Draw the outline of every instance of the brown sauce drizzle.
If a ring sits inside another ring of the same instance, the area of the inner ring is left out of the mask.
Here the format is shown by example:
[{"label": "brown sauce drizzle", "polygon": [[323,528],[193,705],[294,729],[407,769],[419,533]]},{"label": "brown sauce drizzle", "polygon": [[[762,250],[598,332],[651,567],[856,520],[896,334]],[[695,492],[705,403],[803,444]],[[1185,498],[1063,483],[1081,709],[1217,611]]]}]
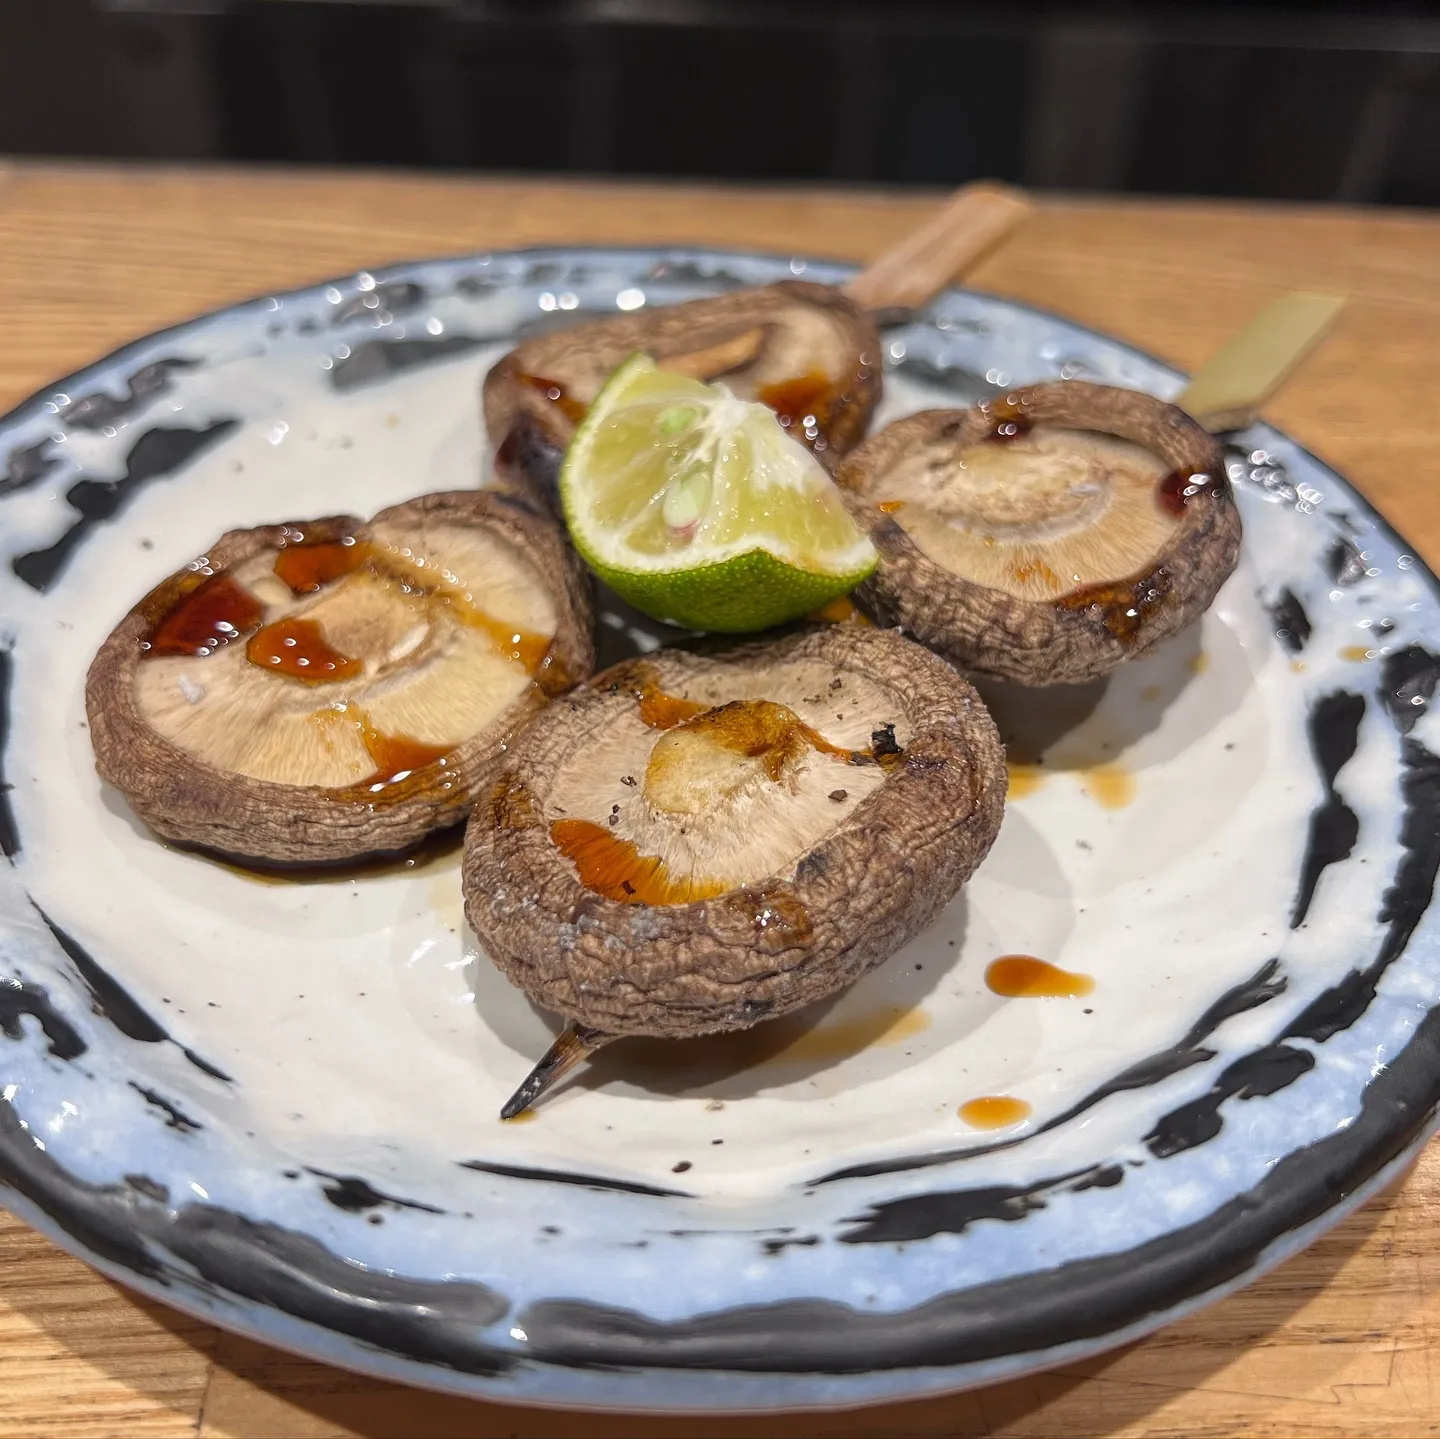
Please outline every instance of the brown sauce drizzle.
[{"label": "brown sauce drizzle", "polygon": [[376,768],[366,777],[337,788],[343,792],[359,788],[375,792],[408,779],[414,774],[433,764],[445,765],[456,746],[427,744],[408,735],[387,733],[379,730],[361,707],[352,703],[319,711],[311,717],[319,724],[352,724],[359,730],[364,746]]},{"label": "brown sauce drizzle", "polygon": [[369,560],[373,552],[370,543],[346,537],[340,540],[310,542],[287,545],[279,551],[273,566],[274,573],[297,595],[314,593],[335,580],[351,573]]},{"label": "brown sauce drizzle", "polygon": [[819,609],[806,616],[807,620],[814,622],[839,623],[853,623],[868,626],[874,624],[846,595],[828,602]]},{"label": "brown sauce drizzle", "polygon": [[1085,612],[1104,626],[1115,638],[1125,641],[1132,640],[1148,619],[1162,606],[1172,587],[1171,577],[1166,569],[1158,568],[1140,578],[1116,583],[1104,582],[1083,587],[1055,600],[1056,608],[1071,612]]},{"label": "brown sauce drizzle", "polygon": [[723,883],[692,878],[672,879],[663,860],[657,857],[641,855],[634,843],[617,837],[604,827],[585,820],[561,819],[550,824],[550,837],[562,854],[575,865],[582,886],[616,902],[660,906],[675,905],[714,897],[726,891]]},{"label": "brown sauce drizzle", "polygon": [[517,378],[538,392],[557,407],[573,424],[579,424],[585,417],[588,407],[570,395],[566,388],[558,382],[545,377],[522,372]]},{"label": "brown sauce drizzle", "polygon": [[331,683],[355,678],[364,672],[363,662],[334,649],[325,638],[319,625],[313,620],[290,616],[267,625],[252,636],[245,649],[249,662],[264,670],[312,685]]},{"label": "brown sauce drizzle", "polygon": [[711,706],[668,694],[662,690],[654,679],[646,677],[633,692],[638,704],[640,718],[647,727],[659,730],[668,730],[705,712]]},{"label": "brown sauce drizzle", "polygon": [[148,641],[141,642],[146,657],[183,656],[206,656],[258,627],[264,614],[263,604],[229,575],[221,574],[205,580],[155,624]]},{"label": "brown sauce drizzle", "polygon": [[743,907],[760,942],[771,952],[809,944],[813,938],[813,922],[805,905],[793,895],[777,889],[743,890],[734,895],[735,902]]},{"label": "brown sauce drizzle", "polygon": [[960,1105],[957,1112],[960,1118],[969,1126],[979,1129],[999,1129],[1021,1122],[1032,1114],[1032,1106],[1026,1101],[1010,1096],[997,1095],[977,1097]]},{"label": "brown sauce drizzle", "polygon": [[1064,970],[1044,960],[1028,955],[1004,955],[991,962],[985,972],[985,983],[990,990],[998,995],[1013,998],[1075,998],[1089,995],[1095,989],[1095,981],[1091,976]]},{"label": "brown sauce drizzle", "polygon": [[1053,589],[1058,591],[1062,586],[1062,582],[1058,574],[1042,560],[1037,559],[1026,563],[1012,565],[1011,574],[1015,581],[1023,584],[1037,578]]},{"label": "brown sauce drizzle", "polygon": [[760,386],[757,391],[757,399],[775,412],[784,428],[802,430],[808,438],[814,438],[814,433],[824,427],[836,399],[837,385],[821,371],[811,371],[802,376]]},{"label": "brown sauce drizzle", "polygon": [[996,443],[1008,443],[1023,437],[1033,429],[1034,421],[1027,412],[1028,402],[1023,392],[1014,392],[1003,398],[981,404],[979,410],[989,423],[991,431],[983,438]]},{"label": "brown sauce drizzle", "polygon": [[1015,761],[1007,761],[1007,799],[1019,799],[1037,791],[1049,776],[1039,764]]},{"label": "brown sauce drizzle", "polygon": [[468,626],[482,631],[489,637],[503,657],[520,664],[533,676],[541,667],[552,645],[552,639],[501,621],[467,602],[452,602],[452,607],[459,618]]},{"label": "brown sauce drizzle", "polygon": [[1157,499],[1162,509],[1175,518],[1183,517],[1190,500],[1199,494],[1208,492],[1206,487],[1211,484],[1211,476],[1206,472],[1185,467],[1172,470],[1160,480],[1157,487]]},{"label": "brown sauce drizzle", "polygon": [[427,745],[407,735],[385,734],[375,730],[367,721],[361,721],[362,736],[367,750],[376,765],[376,770],[360,783],[369,788],[395,783],[434,763],[445,763],[454,746]]},{"label": "brown sauce drizzle", "polygon": [[777,782],[782,778],[786,764],[808,745],[817,752],[839,758],[848,763],[864,763],[875,758],[871,753],[846,750],[831,743],[784,705],[764,700],[737,700],[705,711],[685,721],[678,731],[703,737],[725,749],[752,759],[760,759],[768,777]]}]

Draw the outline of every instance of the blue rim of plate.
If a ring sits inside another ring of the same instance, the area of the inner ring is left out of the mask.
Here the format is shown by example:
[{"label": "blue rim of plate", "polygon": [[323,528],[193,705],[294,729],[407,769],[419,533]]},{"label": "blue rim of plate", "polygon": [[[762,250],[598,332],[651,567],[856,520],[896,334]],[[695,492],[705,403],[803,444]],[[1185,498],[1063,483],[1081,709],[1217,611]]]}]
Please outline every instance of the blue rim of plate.
[{"label": "blue rim of plate", "polygon": [[[818,1297],[731,1307],[673,1322],[563,1297],[530,1304],[522,1313],[524,1350],[494,1342],[495,1326],[510,1314],[509,1300],[476,1284],[439,1282],[359,1269],[312,1237],[205,1203],[160,1204],[120,1178],[101,1183],[68,1171],[36,1143],[8,1094],[0,1105],[0,1177],[10,1209],[95,1266],[162,1301],[239,1332],[350,1368],[477,1397],[595,1407],[756,1409],[872,1402],[965,1387],[1060,1363],[1131,1340],[1250,1281],[1295,1252],[1388,1182],[1435,1130],[1440,1094],[1440,1006],[1427,1008],[1405,1044],[1365,1085],[1357,1110],[1337,1132],[1288,1153],[1259,1181],[1202,1218],[1133,1247],[940,1294],[914,1306],[868,1313]],[[1436,951],[1429,911],[1440,854],[1440,762],[1409,733],[1433,700],[1440,661],[1426,646],[1414,644],[1381,668],[1377,697],[1400,733],[1406,761],[1406,852],[1386,895],[1386,936],[1377,952],[1270,1043],[1272,1049],[1305,1028],[1323,1044],[1363,1017],[1386,970],[1422,944]],[[0,990],[0,1023],[16,1065],[85,1051],[74,1014],[18,971]],[[696,268],[713,282],[730,264],[778,278],[793,268],[789,257],[682,247],[651,249],[545,247],[488,256],[512,267],[570,263],[597,256]],[[57,387],[103,386],[144,350],[249,312],[266,313],[277,297],[261,296],[153,333],[39,391],[0,419],[3,439],[30,425]],[[1322,476],[1347,497],[1347,516],[1394,550],[1406,548],[1382,516],[1315,457],[1266,425],[1247,430],[1241,451],[1279,452],[1290,469]],[[72,945],[64,958],[83,1006],[133,1040],[152,1021],[117,981]],[[1178,377],[1142,351],[1030,305],[951,290],[924,313],[965,296],[1004,311],[1029,315],[1133,359],[1178,384]],[[944,1155],[888,1168],[935,1169],[938,1187],[920,1197],[931,1235],[953,1229],[955,1205],[975,1207],[975,1191],[956,1190]],[[397,285],[443,269],[458,278],[477,257],[394,264],[372,273],[375,286]],[[836,281],[854,272],[852,266],[807,261],[808,277]],[[351,277],[285,291],[281,299],[311,297],[354,281]],[[671,1391],[664,1376],[709,1375],[721,1382]],[[1026,1201],[1027,1192],[987,1195],[992,1209]],[[9,650],[0,651],[0,694],[9,687]],[[0,482],[0,498],[37,481]],[[1440,584],[1417,563],[1433,597]],[[8,735],[0,711],[0,763]]]}]

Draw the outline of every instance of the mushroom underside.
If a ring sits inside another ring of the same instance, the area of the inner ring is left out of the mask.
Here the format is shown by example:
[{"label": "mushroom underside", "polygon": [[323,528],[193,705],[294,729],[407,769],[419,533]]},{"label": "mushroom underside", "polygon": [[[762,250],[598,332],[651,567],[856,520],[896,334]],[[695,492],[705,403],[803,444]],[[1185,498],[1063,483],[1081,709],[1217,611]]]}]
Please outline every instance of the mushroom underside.
[{"label": "mushroom underside", "polygon": [[560,461],[577,424],[614,370],[637,350],[649,353],[662,366],[705,381],[720,381],[740,397],[763,401],[828,464],[859,441],[881,392],[878,336],[866,314],[834,288],[794,281],[666,307],[647,308],[536,337],[521,344],[490,371],[484,385],[484,412],[501,482],[553,503]]},{"label": "mushroom underside", "polygon": [[839,626],[710,655],[665,650],[607,671],[541,716],[513,745],[467,831],[464,877],[467,916],[492,960],[537,1002],[599,1035],[640,1034],[676,1037],[742,1028],[813,1002],[851,982],[922,929],[970,876],[998,830],[1005,784],[1003,757],[993,723],[972,689],[941,661],[892,632]]},{"label": "mushroom underside", "polygon": [[462,818],[501,739],[556,691],[585,676],[593,662],[586,581],[552,524],[495,495],[463,492],[422,498],[386,511],[368,524],[344,517],[229,533],[198,563],[165,582],[122,621],[93,662],[86,692],[98,768],[161,837],[264,863],[326,863],[394,851]]},{"label": "mushroom underside", "polygon": [[848,456],[836,474],[881,554],[881,566],[856,596],[881,623],[895,624],[973,673],[1030,685],[1070,683],[1098,677],[1177,632],[1207,608],[1237,561],[1241,526],[1214,440],[1180,411],[1139,393],[1068,382],[1020,392],[1002,405],[968,411],[927,411],[891,425]]}]

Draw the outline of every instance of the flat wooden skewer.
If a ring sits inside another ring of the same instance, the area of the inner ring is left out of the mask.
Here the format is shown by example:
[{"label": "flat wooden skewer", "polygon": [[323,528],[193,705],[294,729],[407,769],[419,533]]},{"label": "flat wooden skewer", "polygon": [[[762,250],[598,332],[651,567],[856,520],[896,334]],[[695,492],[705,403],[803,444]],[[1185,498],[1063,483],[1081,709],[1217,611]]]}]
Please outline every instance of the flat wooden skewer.
[{"label": "flat wooden skewer", "polygon": [[1244,429],[1332,327],[1345,303],[1341,297],[1292,291],[1268,303],[1195,374],[1174,402],[1213,433]]},{"label": "flat wooden skewer", "polygon": [[957,191],[939,212],[867,266],[864,271],[842,287],[846,294],[870,311],[919,308],[995,248],[1034,211],[1034,203],[1018,189],[987,181],[966,185]]}]

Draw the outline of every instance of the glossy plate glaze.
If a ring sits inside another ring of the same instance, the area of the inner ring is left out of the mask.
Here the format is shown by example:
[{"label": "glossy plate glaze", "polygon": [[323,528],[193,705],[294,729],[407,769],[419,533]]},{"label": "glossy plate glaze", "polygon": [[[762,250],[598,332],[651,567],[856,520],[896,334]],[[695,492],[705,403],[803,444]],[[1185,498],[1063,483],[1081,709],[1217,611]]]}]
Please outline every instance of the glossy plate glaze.
[{"label": "glossy plate glaze", "polygon": [[[319,1358],[458,1392],[546,1404],[714,1410],[859,1403],[979,1384],[1114,1345],[1216,1296],[1281,1260],[1369,1193],[1429,1134],[1440,1087],[1440,954],[1430,901],[1440,852],[1440,734],[1432,711],[1440,620],[1432,578],[1341,479],[1281,435],[1257,426],[1230,453],[1247,533],[1243,564],[1204,623],[1108,682],[1037,698],[990,691],[1015,762],[1004,830],[979,875],[930,932],[822,1010],[720,1041],[617,1045],[522,1124],[500,1125],[495,1112],[555,1030],[490,968],[463,924],[454,849],[369,875],[274,883],[158,843],[95,778],[81,696],[90,655],[133,600],[228,528],[380,506],[486,476],[477,388],[490,362],[531,328],[796,274],[836,281],[839,266],[717,253],[571,250],[419,263],[247,304],[143,341],[38,395],[0,423],[0,673],[6,700],[0,821],[0,1173],[7,1205],[110,1274],[213,1321]],[[886,419],[925,405],[973,400],[1022,382],[1076,374],[1171,396],[1181,377],[1122,345],[1008,301],[953,291],[886,337]],[[602,615],[607,659],[656,644],[657,634],[613,607]]]}]

